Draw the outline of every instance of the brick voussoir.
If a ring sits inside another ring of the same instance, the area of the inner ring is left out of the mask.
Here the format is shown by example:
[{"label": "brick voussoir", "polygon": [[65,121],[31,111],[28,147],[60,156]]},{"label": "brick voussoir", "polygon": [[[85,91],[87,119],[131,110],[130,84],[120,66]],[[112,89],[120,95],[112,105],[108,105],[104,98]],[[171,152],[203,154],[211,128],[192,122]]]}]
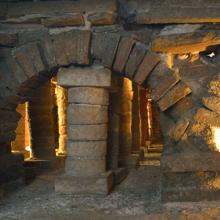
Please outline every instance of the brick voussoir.
[{"label": "brick voussoir", "polygon": [[[30,78],[39,74],[37,70],[42,70],[43,66],[42,59],[41,61],[40,53],[36,44],[30,43],[32,44],[27,44],[12,50],[12,54],[15,59],[24,71],[27,77]],[[38,53],[39,58],[35,61],[34,62],[33,57],[34,56],[32,53],[34,50],[36,54],[37,53]],[[39,61],[40,62],[39,65],[35,63]],[[35,51],[37,50],[37,52]]]},{"label": "brick voussoir", "polygon": [[113,70],[117,72],[122,73],[125,67],[126,63],[127,62],[132,49],[135,43],[135,40],[131,37],[125,36],[127,37],[122,37],[119,43],[117,52],[115,60],[113,67]]},{"label": "brick voussoir", "polygon": [[134,75],[143,59],[147,51],[147,49],[146,45],[138,42],[137,41],[131,52],[126,65],[125,70],[125,76],[129,78],[129,79],[133,79]]},{"label": "brick voussoir", "polygon": [[113,33],[103,32],[101,33],[93,33],[92,38],[91,53],[94,59],[98,59],[98,60],[102,61],[103,65],[108,68],[112,68],[112,67],[115,57],[120,39],[121,36],[117,33]]},{"label": "brick voussoir", "polygon": [[67,59],[67,61],[69,64],[71,63],[83,65],[88,65],[90,62],[90,49],[91,31],[89,30],[70,30],[72,31],[65,32],[64,36],[65,40],[65,51]]},{"label": "brick voussoir", "polygon": [[166,74],[160,78],[160,81],[157,87],[152,89],[151,96],[154,101],[158,101],[162,97],[177,83],[180,81],[180,77],[178,73],[176,72],[170,73],[172,72],[167,72],[167,74]]},{"label": "brick voussoir", "polygon": [[145,56],[136,73],[134,77],[134,82],[135,82],[141,85],[144,82],[151,72],[160,61],[160,56],[157,54],[152,52],[148,52]]},{"label": "brick voussoir", "polygon": [[191,88],[187,86],[184,82],[181,81],[178,83],[168,92],[157,102],[159,107],[160,107],[161,111],[165,111],[166,110],[175,104],[180,100],[182,99],[192,92]]}]

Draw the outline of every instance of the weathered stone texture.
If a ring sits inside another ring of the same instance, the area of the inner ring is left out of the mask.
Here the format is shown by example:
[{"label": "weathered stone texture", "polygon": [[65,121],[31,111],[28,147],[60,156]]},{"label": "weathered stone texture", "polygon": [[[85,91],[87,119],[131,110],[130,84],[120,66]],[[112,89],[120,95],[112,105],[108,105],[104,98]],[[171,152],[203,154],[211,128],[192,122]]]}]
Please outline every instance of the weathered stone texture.
[{"label": "weathered stone texture", "polygon": [[109,103],[109,97],[108,90],[103,88],[81,87],[73,87],[68,90],[68,102],[71,103],[80,103],[98,105],[108,105]]},{"label": "weathered stone texture", "polygon": [[95,141],[107,140],[107,124],[100,124],[98,125],[69,125],[68,128],[68,136],[70,140],[77,141]]},{"label": "weathered stone texture", "polygon": [[5,19],[5,17],[7,13],[7,4],[5,3],[0,3],[0,19]]},{"label": "weathered stone texture", "polygon": [[16,60],[22,68],[27,76],[30,77],[32,77],[39,74],[41,72],[45,71],[46,69],[41,57],[38,44],[32,43],[20,47],[13,50],[12,53]]},{"label": "weathered stone texture", "polygon": [[132,79],[139,65],[143,59],[145,54],[147,51],[146,46],[144,44],[136,43],[136,44],[133,49],[130,55],[125,69],[125,73],[128,78]]},{"label": "weathered stone texture", "polygon": [[180,119],[175,125],[172,129],[172,131],[171,135],[177,143],[180,139],[181,139],[184,134],[186,130],[189,125],[189,121],[185,119]]},{"label": "weathered stone texture", "polygon": [[67,155],[70,156],[81,157],[85,156],[96,157],[105,157],[106,155],[107,142],[105,141],[69,141],[67,145]]},{"label": "weathered stone texture", "polygon": [[165,27],[165,29],[161,31],[161,32],[152,42],[152,50],[158,52],[163,52],[167,53],[167,52],[176,54],[187,53],[206,50],[208,46],[215,45],[219,44],[220,40],[220,32],[217,30],[213,30],[211,28],[205,27],[203,29],[201,25],[190,25],[186,24],[184,25],[180,25]]},{"label": "weathered stone texture", "polygon": [[90,31],[86,30],[73,30],[65,33],[65,49],[67,57],[69,63],[83,64],[85,65],[89,64],[90,60],[89,61],[90,50],[89,52],[90,46],[90,38],[91,34]]},{"label": "weathered stone texture", "polygon": [[106,11],[104,12],[95,12],[88,15],[88,19],[91,23],[93,25],[111,25],[116,23],[117,14],[112,12]]},{"label": "weathered stone texture", "polygon": [[74,26],[80,26],[85,24],[84,19],[82,14],[75,13],[77,14],[70,14],[58,16],[50,17],[43,19],[42,20],[42,24],[47,27],[57,27]]},{"label": "weathered stone texture", "polygon": [[18,39],[17,33],[9,32],[0,32],[0,45],[3,46],[13,46],[17,43]]},{"label": "weathered stone texture", "polygon": [[102,61],[103,65],[109,68],[111,68],[113,64],[114,59],[117,49],[120,38],[120,35],[115,33],[109,33],[105,32],[103,33],[93,33],[92,39],[91,52],[94,58],[95,58]]},{"label": "weathered stone texture", "polygon": [[62,176],[56,181],[55,186],[55,191],[58,192],[65,193],[70,194],[68,193],[79,194],[94,194],[107,195],[110,191],[112,189],[113,183],[113,177],[111,172],[107,172],[105,173],[98,175],[100,176],[84,177],[63,176]]},{"label": "weathered stone texture", "polygon": [[106,164],[105,163],[105,158],[97,157],[93,157],[89,156],[87,157],[74,157],[70,159],[67,159],[65,165],[65,170],[67,175],[81,177],[87,177],[99,175],[99,174],[104,172]]},{"label": "weathered stone texture", "polygon": [[51,34],[51,37],[53,44],[56,59],[59,65],[67,65],[71,63],[82,64],[89,64],[89,53],[90,35],[90,31],[84,30],[73,30],[65,32],[60,32]]},{"label": "weathered stone texture", "polygon": [[67,56],[65,52],[65,37],[64,32],[59,32],[61,33],[56,33],[51,35],[51,38],[53,45],[54,52],[56,60],[59,65],[65,65],[69,64],[69,62]]},{"label": "weathered stone texture", "polygon": [[113,68],[116,72],[120,72],[121,73],[124,69],[129,56],[131,51],[134,44],[134,40],[130,37],[122,37],[119,44],[116,57]]},{"label": "weathered stone texture", "polygon": [[64,1],[60,2],[58,1],[36,2],[26,2],[25,4],[21,2],[13,3],[9,4],[7,16],[10,17],[19,17],[24,15],[37,14],[42,14],[46,15],[47,14],[51,15],[71,13],[80,13],[94,11],[110,11],[114,12],[117,10],[117,6],[115,1],[114,0],[106,1],[104,5],[101,0],[93,1],[84,0],[79,2],[77,1]]},{"label": "weathered stone texture", "polygon": [[179,75],[174,73],[172,74],[165,74],[163,78],[162,76],[162,80],[161,78],[159,83],[158,81],[158,86],[156,88],[152,89],[151,96],[154,101],[158,101],[162,96],[166,94],[166,92],[170,90],[180,79]]},{"label": "weathered stone texture", "polygon": [[158,104],[161,110],[164,111],[186,96],[191,93],[191,89],[185,84],[181,82],[180,82],[167,93],[163,97],[162,99],[158,101]]},{"label": "weathered stone texture", "polygon": [[108,122],[108,108],[105,106],[96,105],[82,104],[71,104],[68,106],[67,115],[68,115],[67,118],[69,124],[76,124],[80,125],[87,124],[103,124]]},{"label": "weathered stone texture", "polygon": [[57,80],[58,80],[58,84],[65,87],[81,86],[90,87],[110,87],[111,85],[111,71],[102,67],[98,66],[99,67],[94,67],[90,68],[86,67],[82,68],[78,67],[77,68],[73,67],[67,68],[62,68],[59,70]]},{"label": "weathered stone texture", "polygon": [[167,0],[149,1],[138,0],[136,1],[122,1],[120,6],[124,8],[122,16],[126,21],[131,23],[135,22],[139,24],[159,24],[164,23],[162,24],[177,23],[208,23],[219,22],[220,18],[219,10],[220,6],[219,2],[217,1],[208,2],[204,0],[198,1],[197,2],[193,1],[171,1]]},{"label": "weathered stone texture", "polygon": [[134,81],[139,84],[142,84],[151,72],[160,61],[160,56],[154,53],[149,52],[145,55],[144,59],[140,65],[136,74],[135,73]]},{"label": "weathered stone texture", "polygon": [[209,109],[219,114],[220,114],[220,101],[219,97],[215,96],[210,96],[212,97],[204,97],[203,100],[202,99],[204,105]]}]

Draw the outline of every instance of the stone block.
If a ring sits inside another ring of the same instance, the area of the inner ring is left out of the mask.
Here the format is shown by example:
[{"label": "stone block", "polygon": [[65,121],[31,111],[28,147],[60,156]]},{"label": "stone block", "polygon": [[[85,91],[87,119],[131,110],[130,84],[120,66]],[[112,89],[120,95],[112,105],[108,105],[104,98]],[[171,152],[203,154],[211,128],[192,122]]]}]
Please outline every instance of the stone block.
[{"label": "stone block", "polygon": [[22,154],[2,154],[0,158],[0,174],[1,176],[0,181],[0,185],[14,181],[17,179],[25,177],[24,176],[24,172],[23,161],[24,159]]},{"label": "stone block", "polygon": [[212,97],[206,97],[202,99],[203,104],[209,109],[219,114],[220,114],[220,106],[219,97],[215,96],[210,96]]},{"label": "stone block", "polygon": [[117,14],[113,12],[107,11],[103,11],[105,12],[94,12],[89,14],[88,17],[88,21],[92,23],[91,24],[95,26],[96,25],[111,25],[116,23]]},{"label": "stone block", "polygon": [[154,101],[157,101],[171,89],[175,84],[179,82],[180,78],[181,77],[177,74],[173,73],[174,74],[170,73],[172,74],[167,74],[163,77],[160,78],[160,82],[158,82],[158,86],[156,88],[152,89],[151,96]]},{"label": "stone block", "polygon": [[177,120],[178,119],[185,113],[191,109],[192,109],[194,105],[195,107],[195,103],[193,102],[192,95],[190,95],[188,96],[183,99],[182,99],[179,101],[172,107],[167,111],[169,111],[169,115],[173,118]]},{"label": "stone block", "polygon": [[18,36],[17,33],[13,32],[1,32],[0,35],[0,45],[3,46],[8,46],[12,47],[15,46],[18,40]]},{"label": "stone block", "polygon": [[127,63],[125,69],[125,74],[128,78],[132,79],[139,65],[142,61],[147,51],[147,49],[145,45],[140,43],[136,43],[130,55]]},{"label": "stone block", "polygon": [[89,194],[106,195],[110,192],[113,186],[113,178],[112,174],[109,170],[108,172],[100,174],[100,175],[92,177],[79,177],[67,176],[67,175],[59,177],[55,182],[55,192],[59,193],[68,194],[83,194],[87,195]]},{"label": "stone block", "polygon": [[113,175],[114,185],[118,185],[119,184],[126,178],[128,174],[128,170],[125,168],[119,168],[115,170],[113,170]]},{"label": "stone block", "polygon": [[191,93],[191,90],[185,83],[181,82],[175,86],[168,92],[163,97],[163,98],[158,101],[158,104],[161,110],[164,111],[175,104],[176,103],[180,100],[186,96]]},{"label": "stone block", "polygon": [[79,2],[77,1],[61,1],[63,2],[55,1],[49,1],[31,2],[27,2],[24,4],[21,2],[15,2],[8,4],[8,11],[7,16],[10,17],[19,17],[25,15],[37,14],[52,15],[62,14],[77,13],[88,13],[92,11],[102,12],[105,11],[116,12],[117,10],[117,4],[115,0],[107,0],[104,5],[102,1],[96,0],[94,1],[84,0]]},{"label": "stone block", "polygon": [[66,56],[69,64],[72,63],[83,65],[85,65],[89,64],[90,60],[89,61],[90,50],[89,52],[90,46],[90,42],[91,34],[89,30],[70,30],[72,31],[65,32],[65,40],[64,38],[65,50]]},{"label": "stone block", "polygon": [[109,94],[107,89],[100,88],[86,87],[74,87],[68,89],[68,102],[71,103],[79,103],[86,104],[103,105],[108,105],[109,103]]},{"label": "stone block", "polygon": [[116,33],[110,33],[105,32],[101,33],[93,33],[92,39],[91,52],[93,57],[97,59],[102,61],[102,64],[106,67],[110,68],[112,67],[115,56],[120,38],[120,35]]},{"label": "stone block", "polygon": [[5,3],[0,3],[0,19],[3,19],[1,20],[5,19],[7,12],[8,5]]},{"label": "stone block", "polygon": [[134,20],[139,24],[159,24],[164,23],[162,24],[185,23],[211,23],[219,21],[219,11],[220,5],[218,1],[213,1],[211,5],[209,4],[211,3],[204,0],[198,2],[190,1],[186,1],[182,2],[178,1],[163,1],[161,0],[157,1],[157,5],[153,3],[155,2],[151,2],[139,0],[138,1],[133,1],[133,5],[135,3],[133,10],[136,11]]},{"label": "stone block", "polygon": [[46,35],[41,42],[40,47],[42,58],[43,59],[45,64],[47,65],[47,69],[50,70],[58,65],[57,64],[57,63],[54,49],[52,41],[49,35]]},{"label": "stone block", "polygon": [[76,141],[95,141],[107,140],[107,124],[101,124],[99,125],[69,125],[68,128],[68,134],[69,140]]},{"label": "stone block", "polygon": [[58,73],[57,78],[58,83],[60,86],[69,87],[85,86],[86,87],[110,87],[111,85],[111,71],[100,66],[94,66],[90,68],[86,67],[82,68],[78,67],[77,68],[73,67],[65,68],[61,68]]},{"label": "stone block", "polygon": [[108,122],[108,110],[107,106],[94,105],[86,104],[71,104],[68,106],[67,113],[67,118],[68,124],[76,124],[80,125],[87,124],[103,124]]},{"label": "stone block", "polygon": [[56,16],[48,17],[44,19],[42,19],[42,24],[47,27],[57,27],[74,26],[80,26],[85,24],[84,19],[82,14],[77,13],[75,14],[71,14]]},{"label": "stone block", "polygon": [[146,79],[154,68],[160,61],[160,59],[159,55],[154,53],[149,52],[145,55],[144,59],[138,69],[136,75],[135,73],[134,81],[139,84],[142,84]]},{"label": "stone block", "polygon": [[31,43],[17,48],[12,51],[12,55],[14,56],[16,60],[22,68],[27,76],[30,77],[32,77],[39,74],[40,73],[46,71],[46,68],[42,60],[39,48],[39,45],[35,43]]},{"label": "stone block", "polygon": [[129,56],[132,49],[135,41],[132,38],[128,37],[122,37],[118,46],[118,48],[115,60],[113,67],[113,70],[117,72],[122,73],[124,69]]},{"label": "stone block", "polygon": [[152,42],[152,51],[166,53],[180,54],[196,52],[197,51],[202,51],[206,50],[208,46],[219,44],[220,40],[220,32],[216,31],[217,30],[212,30],[212,28],[207,26],[205,27],[200,26],[202,25],[195,25],[186,24],[182,25],[177,25],[173,26],[165,27],[161,32]]},{"label": "stone block", "polygon": [[187,119],[180,119],[175,125],[172,129],[172,131],[171,135],[177,143],[180,139],[181,139],[184,134],[190,123]]},{"label": "stone block", "polygon": [[65,33],[63,32],[57,32],[59,33],[54,33],[50,35],[51,41],[52,41],[53,49],[56,60],[56,62],[60,65],[68,65],[69,63],[69,62],[65,49]]},{"label": "stone block", "polygon": [[81,177],[87,177],[97,175],[105,171],[106,167],[106,162],[105,157],[90,157],[92,156],[85,157],[87,156],[81,157],[69,157],[68,155],[66,160],[65,167],[65,172],[67,175]]},{"label": "stone block", "polygon": [[16,61],[13,57],[11,53],[11,50],[5,50],[3,55],[5,58],[7,65],[12,73],[13,73],[13,76],[19,84],[21,84],[25,82],[28,78],[24,71]]},{"label": "stone block", "polygon": [[106,141],[69,141],[67,144],[67,155],[70,156],[80,157],[84,156],[99,157],[106,157],[107,143]]}]

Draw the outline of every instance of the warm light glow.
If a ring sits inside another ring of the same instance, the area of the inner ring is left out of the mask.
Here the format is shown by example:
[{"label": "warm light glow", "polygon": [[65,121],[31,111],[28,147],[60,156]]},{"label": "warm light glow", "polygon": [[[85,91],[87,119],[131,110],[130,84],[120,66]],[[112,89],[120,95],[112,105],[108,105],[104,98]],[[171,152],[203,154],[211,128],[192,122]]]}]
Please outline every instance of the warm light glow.
[{"label": "warm light glow", "polygon": [[33,158],[33,155],[31,146],[25,146],[25,150],[29,152],[29,158]]},{"label": "warm light glow", "polygon": [[218,150],[219,152],[220,150],[220,128],[214,128],[214,142],[216,146],[216,147]]}]

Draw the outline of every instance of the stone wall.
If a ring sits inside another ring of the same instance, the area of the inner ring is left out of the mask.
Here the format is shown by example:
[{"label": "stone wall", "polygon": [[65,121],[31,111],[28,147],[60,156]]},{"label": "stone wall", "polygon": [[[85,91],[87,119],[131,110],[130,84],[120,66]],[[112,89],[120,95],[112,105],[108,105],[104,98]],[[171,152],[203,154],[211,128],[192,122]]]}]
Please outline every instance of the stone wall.
[{"label": "stone wall", "polygon": [[[2,156],[10,154],[10,142],[16,137],[14,132],[19,117],[15,111],[17,104],[30,100],[32,92],[40,85],[59,72],[61,76],[59,84],[68,87],[87,87],[90,81],[89,87],[97,87],[102,82],[101,87],[109,87],[109,81],[102,73],[90,67],[98,64],[118,75],[128,78],[134,83],[151,90],[151,97],[160,110],[160,122],[165,148],[161,163],[162,175],[162,198],[167,201],[203,199],[215,199],[214,192],[219,191],[219,187],[213,180],[218,178],[219,164],[219,153],[214,137],[219,125],[218,98],[219,82],[219,55],[220,31],[218,25],[203,23],[219,22],[219,3],[215,1],[209,3],[209,10],[204,6],[208,3],[201,1],[192,6],[192,1],[186,2],[179,8],[179,3],[171,1],[156,5],[151,2],[134,1],[124,2],[107,1],[104,5],[102,1],[93,1],[87,5],[87,1],[61,2],[53,2],[1,3],[0,63],[1,67],[0,96],[0,151]],[[74,140],[75,134],[80,135],[87,141],[94,141],[91,136],[87,137],[87,129],[84,133],[85,125],[76,117],[69,128],[68,139]],[[80,111],[77,103],[73,102],[72,114],[84,114],[83,120],[89,120],[89,116],[85,113],[87,108]],[[99,158],[100,166],[93,171],[99,174],[104,171],[106,167],[100,165],[104,161]],[[68,162],[70,167],[76,160],[76,154],[73,153]],[[196,24],[165,25],[169,23],[202,23]],[[105,135],[105,124],[103,126],[99,134]],[[74,74],[62,70],[69,67]],[[197,196],[192,196],[195,189],[195,184],[197,188]],[[89,154],[83,166],[91,159]],[[103,119],[100,114],[94,120],[99,120]],[[214,52],[215,56],[210,58],[210,52]],[[93,69],[89,75],[87,67]],[[198,172],[202,172],[202,176],[197,176]],[[90,183],[98,180],[93,178]],[[128,98],[124,103],[130,102]],[[158,25],[147,25],[153,23]]]}]

